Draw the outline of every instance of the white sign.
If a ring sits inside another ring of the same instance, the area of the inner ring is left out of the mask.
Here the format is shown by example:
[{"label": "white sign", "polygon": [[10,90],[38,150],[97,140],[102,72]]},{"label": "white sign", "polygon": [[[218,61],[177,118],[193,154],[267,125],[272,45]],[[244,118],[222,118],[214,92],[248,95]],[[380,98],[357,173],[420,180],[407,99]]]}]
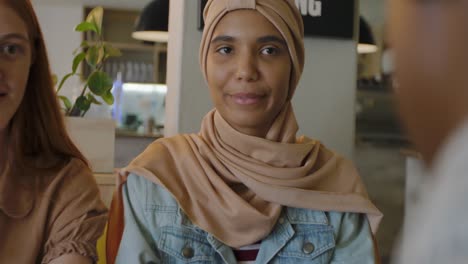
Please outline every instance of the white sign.
[{"label": "white sign", "polygon": [[296,4],[296,5],[300,11],[302,16],[322,17],[322,1],[318,0],[295,0]]}]

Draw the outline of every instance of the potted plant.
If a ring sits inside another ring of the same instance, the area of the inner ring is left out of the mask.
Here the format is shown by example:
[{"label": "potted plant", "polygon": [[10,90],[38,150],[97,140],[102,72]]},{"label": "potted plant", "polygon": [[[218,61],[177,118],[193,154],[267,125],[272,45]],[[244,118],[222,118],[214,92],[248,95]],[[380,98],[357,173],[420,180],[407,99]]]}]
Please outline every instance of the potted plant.
[{"label": "potted plant", "polygon": [[[103,7],[96,7],[89,14],[86,19],[75,27],[75,32],[92,33],[95,37],[96,41],[83,41],[80,46],[74,53],[74,58],[72,62],[71,72],[62,77],[56,88],[56,93],[62,104],[68,131],[73,141],[88,159],[94,172],[105,173],[109,173],[113,172],[114,158],[115,124],[112,119],[95,119],[83,118],[93,105],[100,105],[104,103],[111,106],[114,102],[114,98],[111,91],[113,86],[113,80],[107,73],[103,71],[103,67],[106,60],[112,57],[121,56],[121,52],[104,41],[102,31]],[[72,100],[60,94],[60,92],[67,80],[73,76],[80,76],[83,81],[79,96]],[[82,63],[86,63],[90,72],[86,74],[78,72],[79,67]]]}]

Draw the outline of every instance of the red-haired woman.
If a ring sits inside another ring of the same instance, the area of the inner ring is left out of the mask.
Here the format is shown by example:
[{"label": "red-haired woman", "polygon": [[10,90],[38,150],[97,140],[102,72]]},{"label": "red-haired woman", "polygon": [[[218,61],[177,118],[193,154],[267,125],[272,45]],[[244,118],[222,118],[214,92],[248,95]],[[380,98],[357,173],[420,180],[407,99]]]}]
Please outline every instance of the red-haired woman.
[{"label": "red-haired woman", "polygon": [[107,211],[99,196],[99,190],[84,157],[73,144],[66,132],[64,123],[54,91],[49,64],[43,38],[35,13],[29,0],[0,0],[0,235],[0,263],[91,263],[97,259],[95,244],[105,225]]}]

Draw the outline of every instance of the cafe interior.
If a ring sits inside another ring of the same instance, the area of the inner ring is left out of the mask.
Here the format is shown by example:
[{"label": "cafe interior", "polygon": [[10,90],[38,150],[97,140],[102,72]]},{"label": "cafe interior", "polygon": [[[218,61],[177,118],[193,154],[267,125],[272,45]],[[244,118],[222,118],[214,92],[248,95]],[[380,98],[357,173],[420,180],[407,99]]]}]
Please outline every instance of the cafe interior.
[{"label": "cafe interior", "polygon": [[[95,36],[74,31],[74,26],[84,19],[95,6],[102,6],[104,10],[102,26],[103,38],[121,51],[121,56],[107,60],[102,68],[113,80],[114,104],[94,105],[84,117],[94,123],[83,134],[71,132],[75,140],[84,142],[78,144],[94,165],[93,169],[104,200],[109,205],[115,188],[114,169],[124,167],[153,141],[180,133],[198,133],[203,116],[213,108],[204,79],[199,69],[198,51],[203,29],[202,12],[204,0],[34,0],[33,3],[43,29],[53,72],[60,78],[69,72],[74,50],[84,41],[93,42]],[[414,190],[420,180],[421,162],[418,153],[414,152],[400,125],[395,110],[393,71],[391,52],[386,39],[385,0],[353,0],[336,10],[329,10],[317,0],[297,1],[304,19],[306,58],[304,71],[293,102],[300,129],[299,133],[318,139],[330,148],[353,160],[367,188],[370,198],[383,213],[384,217],[376,237],[383,263],[389,263],[393,249],[404,229],[405,213],[414,203]],[[63,95],[73,98],[77,96],[84,80],[73,76],[61,91]],[[109,123],[111,130],[90,132],[93,128],[99,129]],[[90,71],[84,66],[79,70],[84,74]],[[96,133],[104,133],[102,139],[97,139]]]}]

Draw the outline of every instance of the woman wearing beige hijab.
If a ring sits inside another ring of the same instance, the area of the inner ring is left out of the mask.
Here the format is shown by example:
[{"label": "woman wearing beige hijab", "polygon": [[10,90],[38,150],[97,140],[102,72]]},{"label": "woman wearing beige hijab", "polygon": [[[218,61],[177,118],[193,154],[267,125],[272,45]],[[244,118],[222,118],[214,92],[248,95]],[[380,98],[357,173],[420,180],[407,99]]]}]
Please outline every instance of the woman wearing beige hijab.
[{"label": "woman wearing beige hijab", "polygon": [[[351,163],[323,146],[320,142],[304,137],[296,137],[298,128],[290,101],[297,85],[304,65],[303,28],[302,19],[293,0],[210,0],[204,11],[205,26],[200,51],[200,64],[216,108],[204,117],[199,134],[180,135],[155,141],[124,170],[130,175],[121,190],[123,202],[124,225],[116,262],[123,263],[376,263],[372,231],[376,231],[381,215],[368,199],[364,187]],[[119,233],[111,223],[109,232]]]}]

